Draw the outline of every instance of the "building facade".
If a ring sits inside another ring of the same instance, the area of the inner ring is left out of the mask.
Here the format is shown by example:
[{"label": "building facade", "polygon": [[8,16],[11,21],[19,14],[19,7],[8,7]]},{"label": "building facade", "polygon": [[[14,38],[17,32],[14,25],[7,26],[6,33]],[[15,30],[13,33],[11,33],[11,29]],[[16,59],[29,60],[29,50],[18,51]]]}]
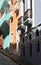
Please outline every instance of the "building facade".
[{"label": "building facade", "polygon": [[[9,12],[10,8],[10,4],[9,6],[8,1],[4,0],[0,0],[0,41],[1,39],[0,43],[0,47],[2,43],[2,47],[4,48],[8,46],[9,40],[10,39],[7,39],[7,36],[9,36],[9,23],[10,19],[9,21],[10,16]],[[4,34],[4,40],[3,38],[3,32]],[[8,40],[8,42],[6,41],[5,40]],[[3,42],[4,41],[4,44]],[[7,44],[6,45],[6,43],[7,43]]]},{"label": "building facade", "polygon": [[10,46],[12,50],[19,48],[17,46],[19,45],[20,41],[19,35],[17,31],[18,24],[18,20],[20,16],[20,0],[12,0],[11,3],[10,8],[11,12],[11,16],[10,20],[11,18],[10,23]]},{"label": "building facade", "polygon": [[[20,42],[20,56],[21,56],[21,58],[24,58],[26,60],[32,63],[32,64],[39,65],[41,64],[41,19],[40,18],[41,17],[41,14],[40,13],[41,13],[40,11],[41,11],[40,6],[41,4],[39,3],[40,1],[39,0],[37,1],[37,0],[26,0],[24,1],[24,0],[21,0],[21,2],[23,2],[24,5],[23,6],[24,7],[24,11],[21,10],[23,12],[24,12],[23,15],[22,14],[20,16],[18,25],[20,25],[18,26],[18,30],[20,30],[21,31],[21,34],[20,34],[20,40],[21,42]],[[38,7],[37,7],[38,6]],[[39,8],[39,9],[38,8]],[[21,13],[21,12],[20,13]],[[40,14],[40,15],[39,14]],[[39,17],[38,17],[39,16]],[[40,22],[39,22],[40,21]]]},{"label": "building facade", "polygon": [[4,47],[4,35],[2,30],[0,26],[0,49],[3,49]]}]

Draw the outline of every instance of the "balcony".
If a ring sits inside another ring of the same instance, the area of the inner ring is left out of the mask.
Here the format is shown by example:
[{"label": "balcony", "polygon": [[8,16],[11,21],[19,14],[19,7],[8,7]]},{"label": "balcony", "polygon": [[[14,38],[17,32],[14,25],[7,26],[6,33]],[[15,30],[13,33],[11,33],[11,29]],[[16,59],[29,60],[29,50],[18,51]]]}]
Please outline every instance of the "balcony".
[{"label": "balcony", "polygon": [[31,24],[32,26],[32,21],[31,14],[32,14],[30,9],[29,9],[24,13],[24,17],[20,17],[19,20],[18,25],[21,25],[22,21],[25,25]]},{"label": "balcony", "polygon": [[32,27],[32,19],[31,18],[27,18],[24,22],[25,25],[31,25]]},{"label": "balcony", "polygon": [[19,12],[19,1],[16,1],[14,5],[14,11],[15,13]]},{"label": "balcony", "polygon": [[28,9],[24,14],[24,21],[28,18],[32,18],[32,13],[31,9]]},{"label": "balcony", "polygon": [[19,26],[23,21],[24,17],[21,17],[17,20],[19,21],[18,24]]}]

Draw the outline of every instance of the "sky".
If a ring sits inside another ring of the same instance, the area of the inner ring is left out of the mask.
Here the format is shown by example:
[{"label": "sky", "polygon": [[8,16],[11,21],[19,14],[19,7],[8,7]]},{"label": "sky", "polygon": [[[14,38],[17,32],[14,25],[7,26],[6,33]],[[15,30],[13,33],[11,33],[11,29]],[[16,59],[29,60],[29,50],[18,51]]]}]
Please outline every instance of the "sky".
[{"label": "sky", "polygon": [[34,4],[35,2],[34,7],[34,11],[35,11],[34,15],[34,19],[35,25],[39,25],[37,24],[41,23],[41,0],[34,0]]}]

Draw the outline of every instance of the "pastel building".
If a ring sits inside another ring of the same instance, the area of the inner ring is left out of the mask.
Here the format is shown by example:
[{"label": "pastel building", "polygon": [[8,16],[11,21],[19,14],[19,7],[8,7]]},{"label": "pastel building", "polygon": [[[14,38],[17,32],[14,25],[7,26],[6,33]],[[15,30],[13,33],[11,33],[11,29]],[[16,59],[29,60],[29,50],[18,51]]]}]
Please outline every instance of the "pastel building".
[{"label": "pastel building", "polygon": [[[1,32],[2,35],[1,36],[2,38],[0,39],[3,39],[4,43],[2,41],[3,46],[2,44],[3,48],[9,47],[9,38],[8,40],[9,36],[9,26],[10,18],[9,20],[10,16],[9,11],[10,10],[10,6],[8,2],[9,1],[4,0],[0,0],[0,23],[1,31],[3,31],[3,33]],[[2,36],[4,32],[4,39]],[[1,45],[1,40],[0,43]],[[8,39],[7,37],[8,35]]]},{"label": "pastel building", "polygon": [[10,25],[10,47],[12,50],[17,49],[18,51],[18,46],[20,42],[19,33],[18,31],[17,33],[18,24],[18,20],[20,16],[20,0],[13,0],[11,1],[11,5],[10,8],[11,12]]}]

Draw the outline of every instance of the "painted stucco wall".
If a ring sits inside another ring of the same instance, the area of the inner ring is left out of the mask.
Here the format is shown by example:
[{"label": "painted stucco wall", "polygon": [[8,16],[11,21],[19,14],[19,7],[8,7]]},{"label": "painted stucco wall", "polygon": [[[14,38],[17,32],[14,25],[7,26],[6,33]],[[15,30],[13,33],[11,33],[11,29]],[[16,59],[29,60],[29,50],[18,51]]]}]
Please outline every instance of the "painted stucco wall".
[{"label": "painted stucco wall", "polygon": [[[13,5],[12,3],[10,9],[13,10],[12,12],[13,20],[14,21],[10,22],[10,33],[13,32],[13,42],[15,45],[16,41],[16,30],[18,25],[18,21],[20,14],[19,16],[19,13],[17,17],[15,11],[14,13],[14,5],[16,1],[16,0],[11,0],[13,1]],[[18,8],[20,6],[19,2],[18,3]],[[18,2],[19,0],[17,0]]]}]

